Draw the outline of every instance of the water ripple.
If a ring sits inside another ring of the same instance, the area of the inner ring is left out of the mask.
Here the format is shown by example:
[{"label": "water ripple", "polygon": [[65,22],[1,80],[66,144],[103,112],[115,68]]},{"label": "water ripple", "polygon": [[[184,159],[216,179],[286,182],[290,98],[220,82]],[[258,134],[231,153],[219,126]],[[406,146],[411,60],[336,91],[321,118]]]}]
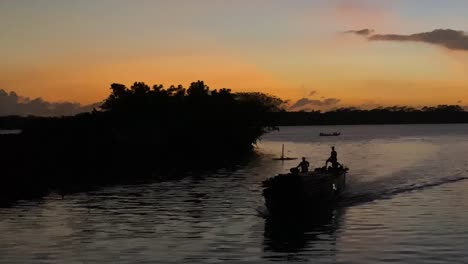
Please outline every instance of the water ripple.
[{"label": "water ripple", "polygon": [[[229,263],[269,263],[273,262],[322,263],[464,263],[467,257],[468,237],[468,200],[467,161],[465,155],[468,144],[468,126],[377,126],[337,127],[344,137],[326,139],[317,137],[320,127],[285,128],[281,133],[267,136],[259,145],[259,157],[234,169],[225,169],[201,175],[192,175],[175,181],[118,186],[62,197],[54,194],[38,201],[23,201],[10,208],[0,208],[0,263]],[[351,167],[346,195],[342,205],[319,221],[294,218],[292,222],[278,222],[261,216],[263,203],[261,183],[265,178],[287,170],[296,165],[297,161],[280,162],[272,160],[284,142],[290,156],[307,156],[313,165],[321,166],[328,153],[330,145],[336,145],[341,160]]]}]

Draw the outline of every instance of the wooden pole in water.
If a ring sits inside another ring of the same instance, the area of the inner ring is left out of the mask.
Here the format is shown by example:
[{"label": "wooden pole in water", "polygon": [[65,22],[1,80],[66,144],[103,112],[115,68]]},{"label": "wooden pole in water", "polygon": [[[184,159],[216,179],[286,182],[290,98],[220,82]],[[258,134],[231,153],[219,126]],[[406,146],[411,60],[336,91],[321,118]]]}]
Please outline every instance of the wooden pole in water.
[{"label": "wooden pole in water", "polygon": [[284,159],[284,144],[282,144],[282,152],[281,159]]}]

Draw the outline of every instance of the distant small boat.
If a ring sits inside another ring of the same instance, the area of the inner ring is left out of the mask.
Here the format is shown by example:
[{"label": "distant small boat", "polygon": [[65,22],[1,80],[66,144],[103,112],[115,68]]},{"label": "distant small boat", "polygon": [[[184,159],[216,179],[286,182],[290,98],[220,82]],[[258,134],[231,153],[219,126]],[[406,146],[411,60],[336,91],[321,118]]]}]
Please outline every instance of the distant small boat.
[{"label": "distant small boat", "polygon": [[0,129],[0,135],[17,135],[21,133],[23,131],[19,129]]},{"label": "distant small boat", "polygon": [[332,133],[320,133],[319,136],[339,136],[342,134],[339,132],[336,132]]},{"label": "distant small boat", "polygon": [[286,161],[291,160],[295,160],[298,158],[290,157],[285,157],[284,154],[284,144],[282,144],[282,153],[280,158],[275,158],[274,160]]}]

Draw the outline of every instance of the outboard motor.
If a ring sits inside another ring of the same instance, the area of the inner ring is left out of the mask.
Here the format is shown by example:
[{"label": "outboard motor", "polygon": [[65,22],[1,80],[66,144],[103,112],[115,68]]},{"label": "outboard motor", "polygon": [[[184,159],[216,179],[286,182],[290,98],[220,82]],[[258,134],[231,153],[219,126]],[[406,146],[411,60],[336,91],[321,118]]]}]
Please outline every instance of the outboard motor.
[{"label": "outboard motor", "polygon": [[295,168],[291,168],[290,171],[292,174],[298,174],[300,172],[298,168],[294,167]]}]

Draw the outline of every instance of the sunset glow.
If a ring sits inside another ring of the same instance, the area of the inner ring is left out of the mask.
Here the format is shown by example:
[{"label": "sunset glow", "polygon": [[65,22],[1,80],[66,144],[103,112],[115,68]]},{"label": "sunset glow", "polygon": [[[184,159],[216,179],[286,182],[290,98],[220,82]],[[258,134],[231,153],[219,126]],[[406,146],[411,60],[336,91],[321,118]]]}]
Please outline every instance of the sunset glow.
[{"label": "sunset glow", "polygon": [[371,41],[362,36],[343,33],[349,30],[372,29],[375,34],[390,34],[409,35],[441,29],[467,31],[468,19],[465,14],[468,3],[460,0],[446,1],[377,1],[353,0],[313,1],[297,0],[293,1],[265,0],[244,1],[202,0],[195,1],[181,0],[132,1],[110,0],[57,1],[53,0],[35,1],[0,1],[0,58],[0,88],[27,97],[41,97],[49,101],[69,101],[87,104],[101,101],[108,96],[110,84],[116,82],[129,85],[135,81],[143,81],[149,84],[181,84],[188,86],[191,81],[204,80],[211,88],[230,88],[234,91],[259,91],[275,95],[293,102],[303,98],[314,100],[337,99],[332,105],[317,108],[352,106],[408,105],[415,106],[445,104],[468,105],[468,50],[447,48],[442,45],[420,41]]}]

